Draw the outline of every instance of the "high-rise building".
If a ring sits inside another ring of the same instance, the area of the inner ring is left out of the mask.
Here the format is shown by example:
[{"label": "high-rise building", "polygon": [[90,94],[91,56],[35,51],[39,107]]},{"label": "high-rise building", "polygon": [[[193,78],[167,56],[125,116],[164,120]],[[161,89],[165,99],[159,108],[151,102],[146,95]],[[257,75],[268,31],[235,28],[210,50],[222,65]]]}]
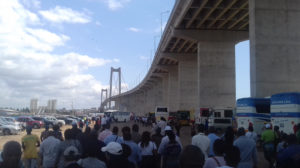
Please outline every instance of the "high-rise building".
[{"label": "high-rise building", "polygon": [[56,108],[57,100],[55,99],[50,100],[52,99],[48,100],[47,107],[47,112],[50,113],[56,113]]},{"label": "high-rise building", "polygon": [[31,99],[30,102],[30,112],[34,114],[37,113],[38,107],[38,99]]}]

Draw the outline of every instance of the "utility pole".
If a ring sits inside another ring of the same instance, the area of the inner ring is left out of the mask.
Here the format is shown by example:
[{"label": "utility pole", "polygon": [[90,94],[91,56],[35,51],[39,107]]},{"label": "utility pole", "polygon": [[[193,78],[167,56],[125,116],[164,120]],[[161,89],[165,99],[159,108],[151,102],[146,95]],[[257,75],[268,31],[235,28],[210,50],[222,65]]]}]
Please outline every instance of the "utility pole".
[{"label": "utility pole", "polygon": [[161,19],[161,37],[163,33],[163,29],[162,31],[163,27],[163,22],[162,24],[163,20],[162,22],[163,18],[162,19],[164,13],[165,14],[169,13],[169,12],[169,10],[165,11],[160,13]]}]

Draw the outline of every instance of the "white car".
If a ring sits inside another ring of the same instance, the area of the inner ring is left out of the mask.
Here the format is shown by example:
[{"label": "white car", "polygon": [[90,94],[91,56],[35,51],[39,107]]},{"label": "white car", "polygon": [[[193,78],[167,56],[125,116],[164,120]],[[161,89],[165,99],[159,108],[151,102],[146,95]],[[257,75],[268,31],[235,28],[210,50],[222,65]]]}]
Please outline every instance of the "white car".
[{"label": "white car", "polygon": [[0,133],[2,133],[3,135],[20,134],[18,133],[22,130],[21,129],[19,126],[15,125],[8,125],[4,123],[0,123]]},{"label": "white car", "polygon": [[12,117],[0,117],[0,121],[3,121],[4,123],[8,123],[8,125],[15,125],[21,127],[19,128],[24,128],[22,127],[26,128],[25,127],[23,123],[17,121]]},{"label": "white car", "polygon": [[64,125],[65,125],[65,121],[63,120],[59,120],[52,116],[48,116],[44,118],[48,119],[46,120],[52,121],[54,121],[52,122],[56,125],[59,125],[60,127]]}]

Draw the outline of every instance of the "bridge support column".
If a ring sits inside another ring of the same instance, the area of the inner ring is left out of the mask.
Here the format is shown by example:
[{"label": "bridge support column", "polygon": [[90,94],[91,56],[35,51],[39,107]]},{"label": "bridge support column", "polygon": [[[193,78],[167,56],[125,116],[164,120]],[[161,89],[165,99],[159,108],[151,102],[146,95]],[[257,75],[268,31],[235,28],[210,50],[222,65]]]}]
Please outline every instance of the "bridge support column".
[{"label": "bridge support column", "polygon": [[152,111],[154,112],[155,111],[155,107],[158,106],[162,106],[164,105],[163,100],[163,92],[162,87],[163,89],[162,80],[158,79],[157,78],[157,83],[155,85],[153,89],[154,89],[155,95],[154,99],[155,101],[155,106],[154,106]]},{"label": "bridge support column", "polygon": [[250,0],[249,8],[250,26],[250,65],[251,87],[251,96],[256,97],[265,97],[276,93],[287,92],[300,91],[300,30],[300,0]]},{"label": "bridge support column", "polygon": [[178,109],[178,76],[178,68],[177,66],[168,69],[169,73],[168,78],[169,78],[168,85],[168,110],[171,112],[176,112]]},{"label": "bridge support column", "polygon": [[162,89],[163,105],[161,106],[168,106],[168,97],[169,97],[168,95],[169,79],[168,75],[167,75],[163,77],[162,80]]},{"label": "bridge support column", "polygon": [[146,98],[146,104],[145,109],[146,113],[148,113],[154,111],[155,105],[155,91],[152,85],[152,88],[148,90],[147,89]]},{"label": "bridge support column", "polygon": [[179,57],[178,70],[178,91],[179,105],[178,109],[181,110],[196,110],[198,105],[198,94],[197,92],[198,88],[197,81],[198,83],[197,77],[198,79],[197,70],[197,55],[192,55],[188,54],[190,55],[183,55]]},{"label": "bridge support column", "polygon": [[199,103],[199,107],[209,107],[224,106],[228,107],[229,106],[234,107],[236,95],[235,80],[235,42],[203,42],[199,41],[198,44],[198,89]]}]

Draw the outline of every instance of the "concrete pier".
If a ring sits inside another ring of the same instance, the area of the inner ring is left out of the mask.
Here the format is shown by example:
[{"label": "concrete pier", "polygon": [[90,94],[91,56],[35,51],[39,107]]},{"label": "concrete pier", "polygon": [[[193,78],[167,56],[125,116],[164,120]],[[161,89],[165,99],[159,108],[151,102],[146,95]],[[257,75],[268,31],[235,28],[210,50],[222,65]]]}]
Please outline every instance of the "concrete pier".
[{"label": "concrete pier", "polygon": [[250,18],[250,58],[251,90],[251,97],[263,97],[270,96],[275,93],[300,91],[300,26],[300,0],[250,0],[249,8]]},{"label": "concrete pier", "polygon": [[235,87],[235,42],[199,42],[198,45],[198,89],[199,103],[199,107],[208,107],[223,106],[227,107],[229,106],[233,107],[235,103],[236,92]]}]

